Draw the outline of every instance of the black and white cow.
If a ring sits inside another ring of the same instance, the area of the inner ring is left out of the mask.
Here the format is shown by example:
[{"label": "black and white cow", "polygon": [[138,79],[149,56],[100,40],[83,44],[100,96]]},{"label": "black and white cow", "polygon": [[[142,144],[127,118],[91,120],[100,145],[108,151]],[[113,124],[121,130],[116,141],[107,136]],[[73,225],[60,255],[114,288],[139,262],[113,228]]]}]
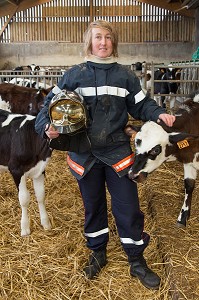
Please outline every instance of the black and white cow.
[{"label": "black and white cow", "polygon": [[47,140],[43,139],[38,135],[36,133],[34,128],[35,120],[35,116],[14,114],[0,108],[0,172],[5,171],[9,171],[11,174],[18,190],[18,196],[22,211],[21,222],[21,236],[25,236],[30,234],[30,227],[28,215],[28,207],[30,199],[30,195],[26,185],[27,177],[32,178],[35,193],[38,203],[40,215],[41,223],[45,230],[49,230],[51,226],[46,210],[44,201],[45,197],[44,176],[44,172],[47,164],[51,156],[51,152]]},{"label": "black and white cow", "polygon": [[[176,112],[176,120],[173,125],[173,127],[167,127],[165,124],[161,123],[161,125],[151,121],[145,123],[135,137],[135,158],[134,163],[130,169],[129,174],[129,178],[134,181],[140,182],[144,181],[148,174],[152,173],[155,170],[164,162],[168,161],[177,160],[184,164],[184,177],[185,195],[184,202],[177,220],[177,224],[180,226],[186,226],[186,223],[190,216],[191,201],[197,175],[197,170],[199,170],[199,94],[193,98],[195,99],[187,99],[177,114]],[[133,132],[131,126],[127,126],[125,131],[128,135],[132,135]]]},{"label": "black and white cow", "polygon": [[40,89],[44,88],[47,89],[51,88],[51,86],[45,82],[39,81],[37,79],[37,81],[26,78],[22,78],[14,77],[16,78],[12,78],[9,82],[9,83],[21,86],[33,88]]},{"label": "black and white cow", "polygon": [[[166,109],[166,100],[168,100],[171,111],[174,109],[176,100],[176,96],[172,96],[178,93],[179,83],[180,82],[176,82],[176,80],[180,80],[181,73],[181,69],[179,68],[174,68],[171,66],[168,68],[160,68],[155,71],[154,76],[154,80],[162,80],[159,82],[154,82],[154,98],[159,105],[165,107]],[[158,94],[166,94],[169,96],[158,96]],[[178,96],[178,100],[182,101]]]},{"label": "black and white cow", "polygon": [[38,65],[32,64],[31,65],[25,66],[18,66],[13,69],[14,73],[15,74],[16,74],[20,75],[21,73],[21,71],[26,72],[28,72],[30,74],[34,74],[41,69],[40,68]]},{"label": "black and white cow", "polygon": [[16,78],[12,78],[9,82],[11,84],[13,84],[26,87],[36,88],[36,81],[32,81],[29,79],[14,77]]}]

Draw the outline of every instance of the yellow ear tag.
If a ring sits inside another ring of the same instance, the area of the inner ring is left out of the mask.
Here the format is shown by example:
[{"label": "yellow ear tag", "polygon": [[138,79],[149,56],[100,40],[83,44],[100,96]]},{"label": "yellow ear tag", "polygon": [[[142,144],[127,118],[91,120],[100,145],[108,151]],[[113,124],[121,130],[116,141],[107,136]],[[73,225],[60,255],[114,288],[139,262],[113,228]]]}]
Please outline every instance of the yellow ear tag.
[{"label": "yellow ear tag", "polygon": [[177,144],[180,150],[181,149],[187,147],[189,147],[189,144],[187,140],[183,140],[178,142],[177,143]]}]

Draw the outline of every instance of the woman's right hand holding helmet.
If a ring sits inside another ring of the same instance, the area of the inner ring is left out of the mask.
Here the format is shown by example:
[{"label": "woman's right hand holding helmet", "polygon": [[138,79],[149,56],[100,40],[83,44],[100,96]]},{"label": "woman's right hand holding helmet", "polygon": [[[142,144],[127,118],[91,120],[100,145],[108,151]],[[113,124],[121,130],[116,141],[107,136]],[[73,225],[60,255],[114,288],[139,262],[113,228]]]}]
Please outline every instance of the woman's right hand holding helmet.
[{"label": "woman's right hand holding helmet", "polygon": [[59,133],[52,124],[48,125],[50,124],[46,124],[45,131],[45,132],[49,139],[53,139],[58,137],[59,135]]}]

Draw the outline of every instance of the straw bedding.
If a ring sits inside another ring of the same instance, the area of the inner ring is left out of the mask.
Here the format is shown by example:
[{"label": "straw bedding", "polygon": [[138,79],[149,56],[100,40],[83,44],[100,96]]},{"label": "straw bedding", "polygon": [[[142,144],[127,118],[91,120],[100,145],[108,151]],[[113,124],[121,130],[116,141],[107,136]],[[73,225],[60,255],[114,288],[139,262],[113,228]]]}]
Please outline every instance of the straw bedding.
[{"label": "straw bedding", "polygon": [[194,192],[191,218],[186,229],[176,229],[175,223],[183,201],[183,179],[182,166],[176,163],[165,164],[151,175],[144,185],[139,185],[139,191],[141,208],[145,214],[146,220],[145,230],[151,234],[151,241],[145,252],[145,256],[149,265],[162,277],[162,283],[160,289],[156,291],[146,289],[134,278],[130,277],[127,259],[121,247],[116,228],[111,212],[109,195],[108,194],[109,213],[110,241],[108,247],[108,264],[95,280],[89,281],[83,276],[82,269],[90,252],[85,246],[85,241],[83,233],[84,211],[81,197],[75,180],[70,173],[66,161],[66,153],[55,151],[46,171],[46,205],[52,225],[52,231],[44,231],[40,224],[38,209],[33,193],[32,182],[28,180],[28,185],[31,191],[31,201],[29,209],[31,224],[31,235],[22,239],[20,235],[20,226],[21,210],[18,202],[16,189],[10,175],[6,173],[0,175],[0,300],[63,300],[67,299],[74,300],[104,300],[142,300],[199,299],[198,277],[199,273],[198,267],[199,263],[198,253],[199,247],[198,234],[199,228],[198,205],[198,181]]}]

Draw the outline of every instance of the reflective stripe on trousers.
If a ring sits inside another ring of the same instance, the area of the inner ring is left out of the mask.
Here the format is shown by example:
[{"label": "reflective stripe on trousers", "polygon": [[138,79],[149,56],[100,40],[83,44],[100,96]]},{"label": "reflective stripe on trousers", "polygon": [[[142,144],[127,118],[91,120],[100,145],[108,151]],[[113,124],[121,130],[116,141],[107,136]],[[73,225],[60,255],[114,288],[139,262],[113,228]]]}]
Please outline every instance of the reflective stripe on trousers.
[{"label": "reflective stripe on trousers", "polygon": [[109,239],[106,194],[106,185],[111,196],[111,202],[112,212],[114,216],[120,240],[127,255],[137,255],[143,252],[149,241],[149,235],[143,232],[144,224],[144,215],[140,210],[137,189],[137,187],[135,183],[129,180],[127,176],[119,177],[112,168],[101,162],[100,163],[96,163],[85,177],[78,181],[84,204],[85,210],[85,224],[84,229],[88,248],[94,250],[105,247]]}]

